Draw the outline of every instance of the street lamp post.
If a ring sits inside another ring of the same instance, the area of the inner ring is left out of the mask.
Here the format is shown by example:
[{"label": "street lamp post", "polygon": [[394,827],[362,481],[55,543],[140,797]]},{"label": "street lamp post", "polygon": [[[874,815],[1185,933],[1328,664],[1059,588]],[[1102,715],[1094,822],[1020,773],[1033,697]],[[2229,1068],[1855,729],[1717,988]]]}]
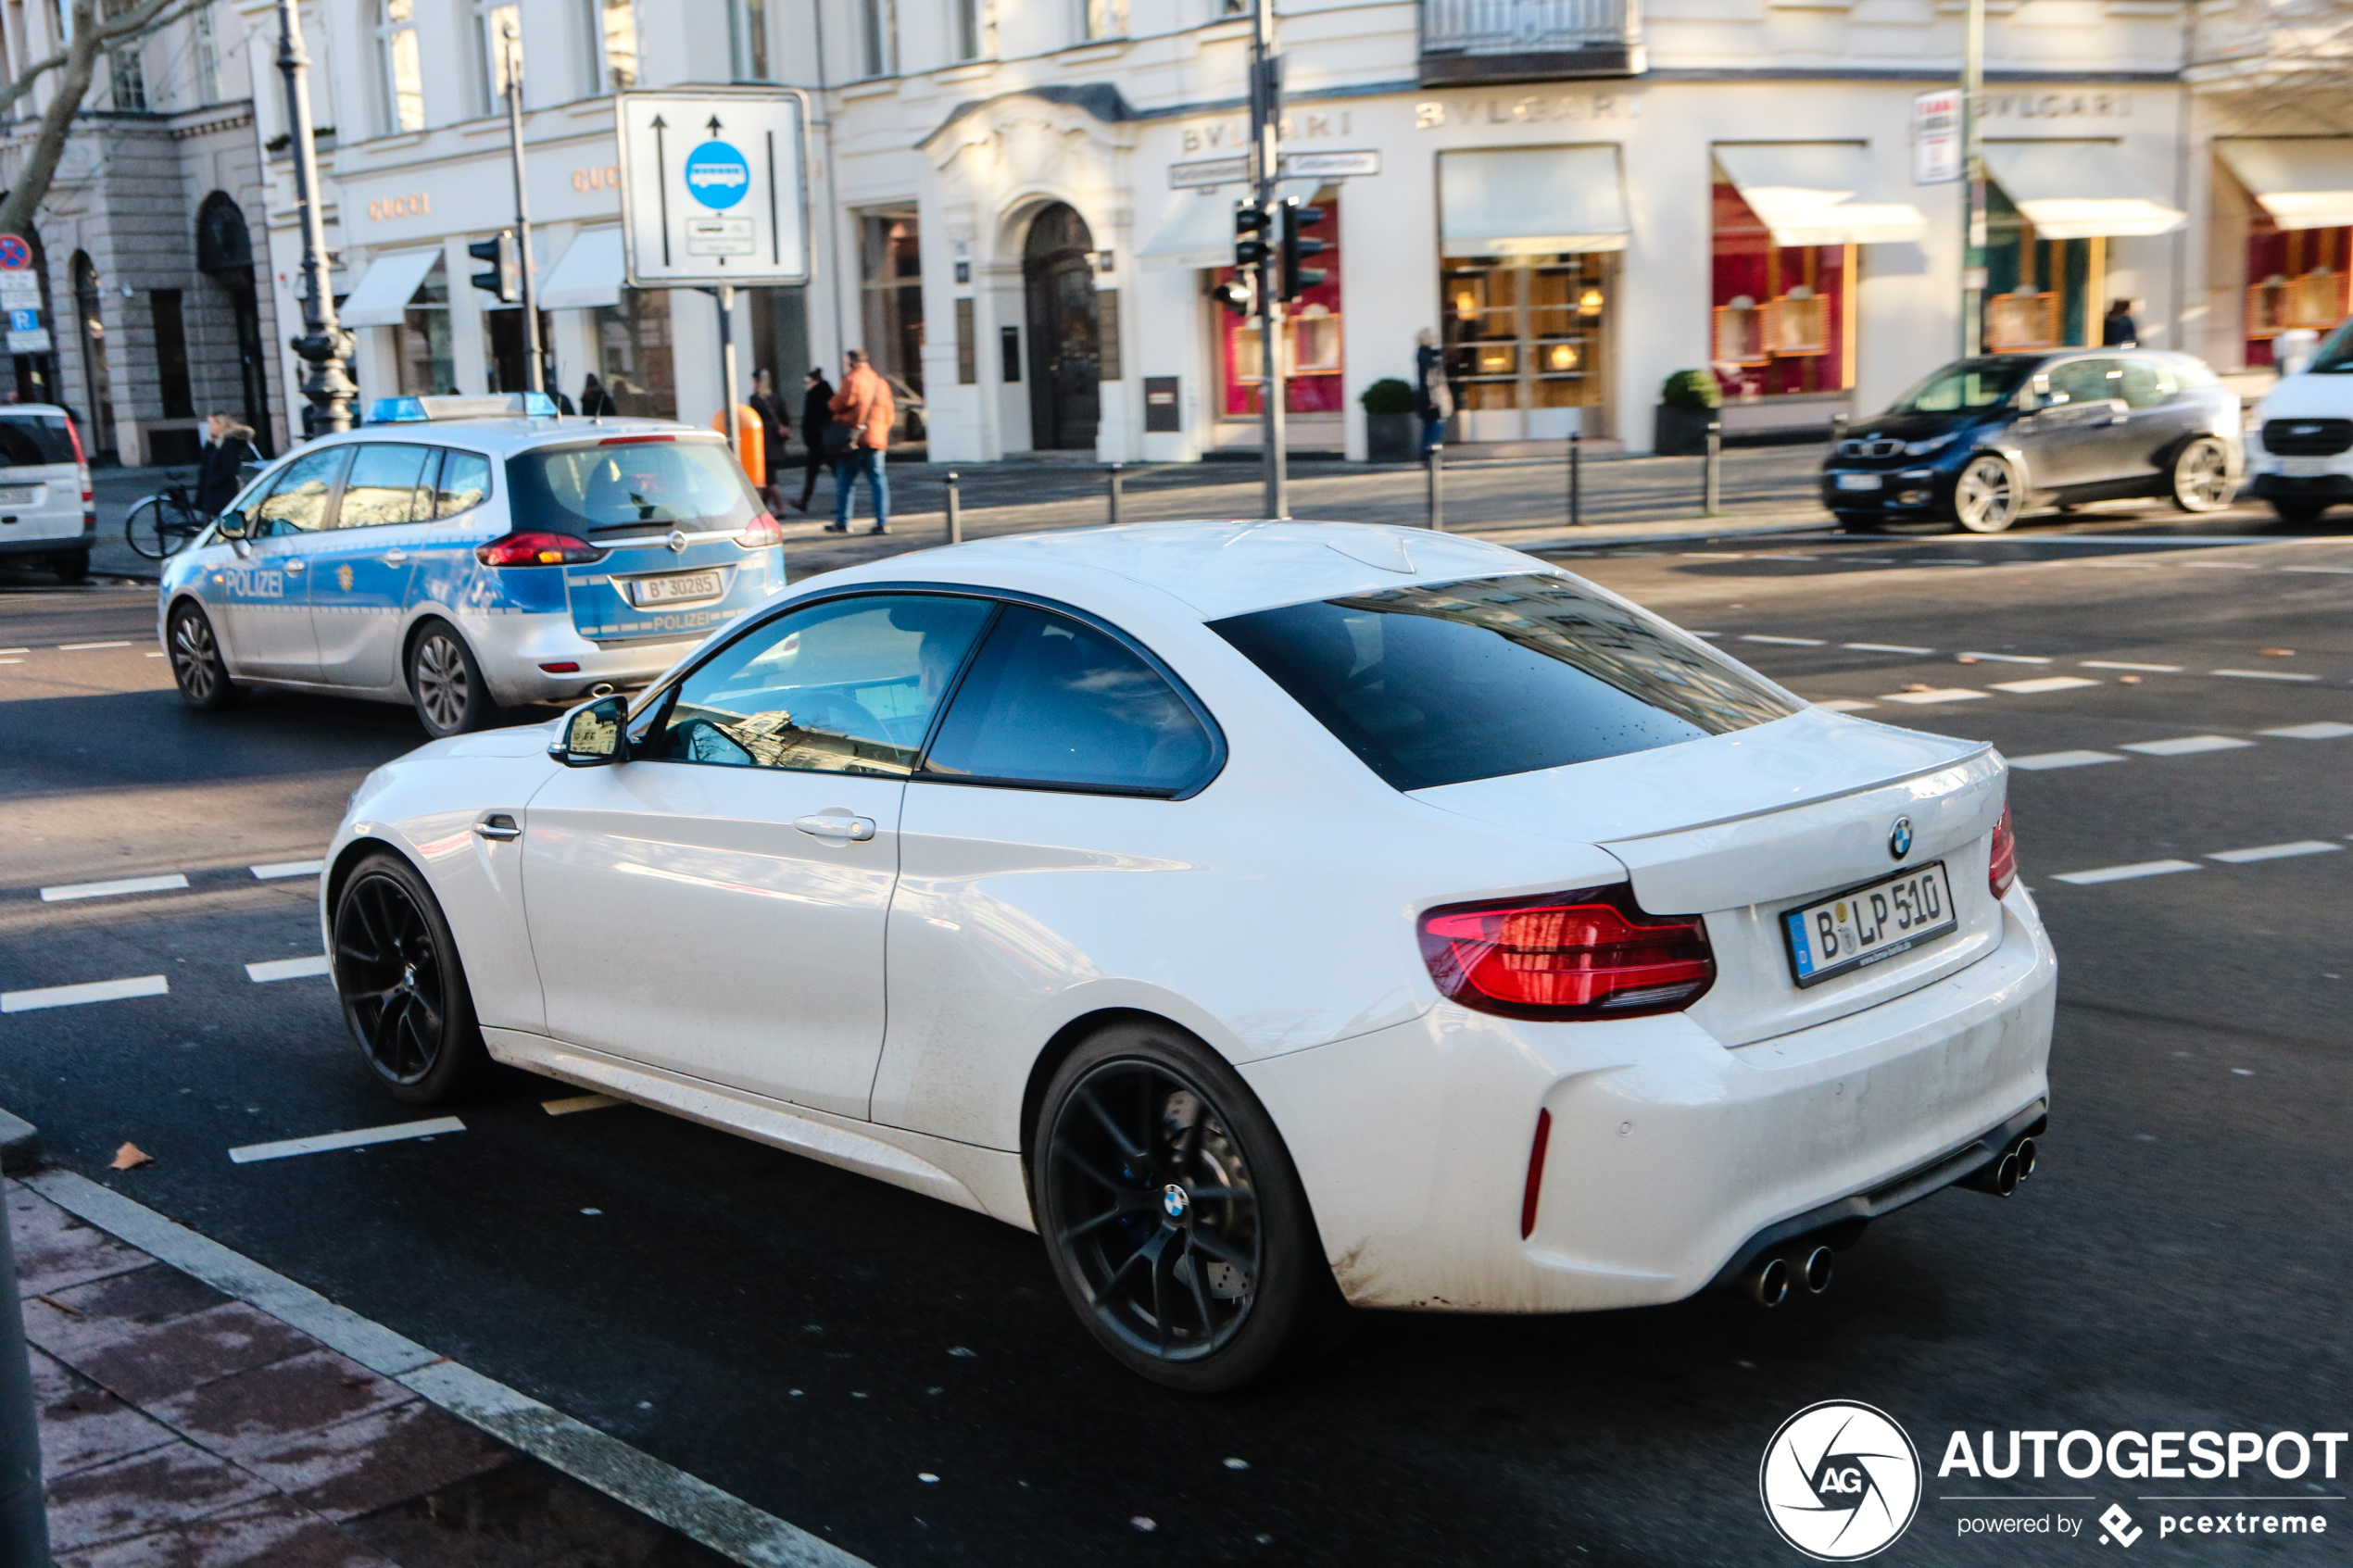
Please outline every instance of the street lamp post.
[{"label": "street lamp post", "polygon": [[518,22],[511,17],[505,21],[503,39],[505,94],[507,99],[510,151],[517,218],[517,239],[527,387],[533,393],[544,393],[544,362],[537,319],[536,285],[527,192],[522,118],[523,66]]},{"label": "street lamp post", "polygon": [[1961,355],[1967,358],[1983,352],[1983,304],[1987,281],[1987,190],[1982,150],[1982,117],[1985,16],[1984,0],[1968,0],[1961,86],[1962,186],[1964,233],[1961,326]]},{"label": "street lamp post", "polygon": [[296,199],[303,223],[304,333],[290,345],[307,367],[300,388],[308,403],[301,419],[306,439],[349,430],[352,424],[351,400],[358,389],[348,376],[346,361],[354,345],[351,334],[338,324],[330,287],[307,70],[309,62],[303,48],[296,0],[277,0],[281,33],[278,64],[285,83]]},{"label": "street lamp post", "polygon": [[1260,233],[1265,244],[1259,270],[1257,298],[1261,332],[1262,439],[1265,446],[1265,515],[1275,520],[1290,516],[1285,444],[1286,386],[1282,326],[1285,312],[1279,287],[1280,265],[1274,243],[1277,236],[1277,196],[1279,158],[1281,64],[1275,51],[1273,0],[1255,0],[1252,18],[1250,100],[1252,121],[1252,197],[1269,222]]}]

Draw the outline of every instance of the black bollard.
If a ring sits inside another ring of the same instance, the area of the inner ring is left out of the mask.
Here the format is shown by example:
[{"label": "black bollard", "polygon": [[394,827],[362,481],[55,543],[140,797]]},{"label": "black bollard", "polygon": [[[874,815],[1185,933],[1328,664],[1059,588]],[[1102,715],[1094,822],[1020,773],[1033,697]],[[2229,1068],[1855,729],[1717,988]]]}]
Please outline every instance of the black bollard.
[{"label": "black bollard", "polygon": [[1568,521],[1571,526],[1582,526],[1581,510],[1581,432],[1573,432],[1569,437],[1567,475],[1568,486]]},{"label": "black bollard", "polygon": [[959,476],[955,470],[950,470],[946,477],[946,518],[947,542],[950,544],[962,543],[963,533],[960,507]]},{"label": "black bollard", "polygon": [[1428,495],[1428,525],[1432,531],[1444,532],[1443,507],[1443,445],[1440,444],[1429,447],[1426,460]]},{"label": "black bollard", "polygon": [[1120,524],[1123,495],[1123,471],[1121,463],[1114,462],[1108,465],[1108,492],[1109,523],[1114,526]]},{"label": "black bollard", "polygon": [[1721,510],[1720,498],[1721,423],[1712,417],[1707,425],[1704,463],[1704,482],[1703,510],[1705,515],[1714,516]]}]

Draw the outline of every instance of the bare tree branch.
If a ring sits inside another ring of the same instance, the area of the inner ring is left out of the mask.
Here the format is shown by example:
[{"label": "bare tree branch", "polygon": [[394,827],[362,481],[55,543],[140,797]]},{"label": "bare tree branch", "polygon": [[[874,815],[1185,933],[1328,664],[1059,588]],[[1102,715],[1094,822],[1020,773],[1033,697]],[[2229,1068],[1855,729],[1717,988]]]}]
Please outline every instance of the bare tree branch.
[{"label": "bare tree branch", "polygon": [[109,48],[149,34],[202,8],[209,0],[145,0],[111,20],[100,18],[96,0],[72,0],[71,37],[67,48],[31,64],[11,82],[0,86],[0,114],[25,99],[45,75],[60,71],[38,132],[12,189],[0,203],[0,233],[24,233],[47,194],[73,124],[93,82],[99,56]]}]

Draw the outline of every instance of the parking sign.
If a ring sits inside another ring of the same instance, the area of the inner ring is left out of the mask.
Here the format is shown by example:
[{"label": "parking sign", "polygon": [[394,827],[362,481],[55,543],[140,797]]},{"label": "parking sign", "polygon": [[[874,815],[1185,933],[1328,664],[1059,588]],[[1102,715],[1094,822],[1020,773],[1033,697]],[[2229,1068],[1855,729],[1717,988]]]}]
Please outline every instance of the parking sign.
[{"label": "parking sign", "polygon": [[795,284],[808,282],[809,263],[803,172],[806,98],[798,89],[746,88],[622,94],[617,105],[627,281],[636,287]]}]

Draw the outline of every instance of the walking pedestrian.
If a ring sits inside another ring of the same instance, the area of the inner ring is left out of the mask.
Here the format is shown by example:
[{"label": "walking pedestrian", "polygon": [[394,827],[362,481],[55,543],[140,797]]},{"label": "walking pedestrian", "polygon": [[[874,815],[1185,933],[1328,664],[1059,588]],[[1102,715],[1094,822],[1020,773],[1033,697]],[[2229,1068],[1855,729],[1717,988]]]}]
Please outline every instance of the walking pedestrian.
[{"label": "walking pedestrian", "polygon": [[812,367],[805,375],[801,433],[807,448],[804,490],[794,506],[803,513],[809,512],[819,475],[833,466],[831,455],[827,451],[825,432],[831,422],[830,404],[835,392],[821,368]]},{"label": "walking pedestrian", "polygon": [[871,367],[864,350],[852,347],[845,354],[845,380],[828,405],[834,420],[828,428],[827,442],[840,447],[836,473],[835,521],[826,527],[829,532],[847,533],[854,506],[854,485],[862,474],[867,482],[876,520],[868,533],[880,535],[888,532],[888,492],[885,456],[896,408],[888,383]]},{"label": "walking pedestrian", "polygon": [[229,414],[216,411],[207,417],[208,439],[201,455],[195,503],[197,510],[207,517],[216,516],[235,496],[241,485],[240,470],[244,464],[256,460],[252,428],[234,421]]},{"label": "walking pedestrian", "polygon": [[787,460],[786,433],[789,421],[786,406],[776,393],[773,372],[763,368],[754,373],[754,390],[749,403],[759,418],[765,474],[763,496],[773,515],[784,512],[779,479]]},{"label": "walking pedestrian", "polygon": [[2112,301],[2102,321],[2102,345],[2108,347],[2134,347],[2138,345],[2138,328],[2134,314],[2142,302],[2133,299],[2119,298]]},{"label": "walking pedestrian", "polygon": [[582,417],[597,417],[618,414],[619,410],[611,396],[606,390],[596,374],[590,373],[585,376],[579,404],[579,412]]},{"label": "walking pedestrian", "polygon": [[1444,426],[1453,412],[1452,394],[1444,374],[1443,356],[1436,332],[1426,327],[1416,333],[1416,411],[1422,423],[1422,450],[1425,458],[1441,444]]}]

